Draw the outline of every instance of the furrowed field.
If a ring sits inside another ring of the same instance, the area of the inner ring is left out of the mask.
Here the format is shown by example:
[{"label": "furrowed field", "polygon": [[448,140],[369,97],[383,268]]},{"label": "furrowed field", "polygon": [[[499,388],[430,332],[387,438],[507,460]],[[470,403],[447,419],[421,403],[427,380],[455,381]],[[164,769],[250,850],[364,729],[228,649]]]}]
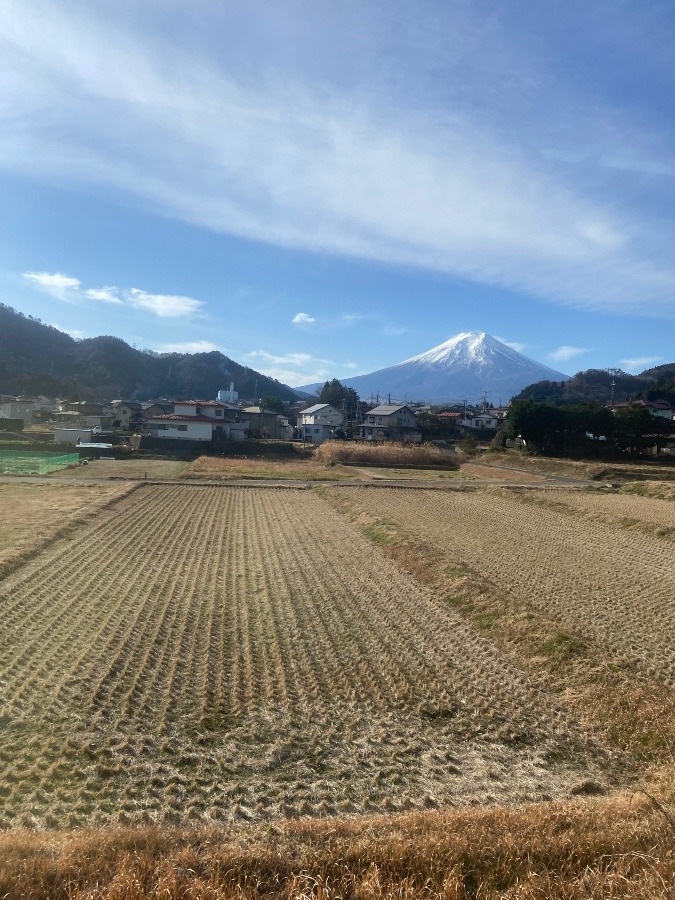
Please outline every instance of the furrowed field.
[{"label": "furrowed field", "polygon": [[442,491],[379,490],[365,487],[349,494],[353,507],[432,546],[469,579],[496,589],[504,600],[511,598],[559,623],[565,634],[599,642],[616,661],[631,660],[642,672],[671,687],[675,682],[675,567],[675,505],[672,501],[622,494],[602,494],[591,492],[518,490]]},{"label": "furrowed field", "polygon": [[[0,588],[0,693],[3,739],[0,749],[0,820],[5,828],[156,822],[180,824],[396,810],[453,804],[538,800],[578,790],[591,779],[610,780],[604,751],[438,594],[415,582],[314,491],[277,488],[145,484],[6,577]],[[413,518],[420,528],[434,528],[437,539],[467,540],[470,554],[487,554],[488,548],[473,532],[464,496],[354,489],[371,506]],[[514,581],[512,552],[498,558],[502,575]],[[547,511],[516,502],[515,508],[537,519]]]}]

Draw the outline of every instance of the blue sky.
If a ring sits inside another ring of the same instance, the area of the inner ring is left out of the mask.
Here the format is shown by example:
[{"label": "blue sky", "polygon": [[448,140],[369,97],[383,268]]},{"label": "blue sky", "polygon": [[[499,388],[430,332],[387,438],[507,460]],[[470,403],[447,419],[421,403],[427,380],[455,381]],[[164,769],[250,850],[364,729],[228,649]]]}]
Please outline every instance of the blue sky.
[{"label": "blue sky", "polygon": [[215,349],[293,385],[368,372],[415,355],[462,331],[485,330],[539,361],[564,372],[616,366],[632,372],[674,360],[675,290],[675,6],[670,2],[612,0],[527,2],[360,0],[227,0],[114,0],[4,0],[0,5],[0,300],[79,337],[113,333],[143,349]]}]

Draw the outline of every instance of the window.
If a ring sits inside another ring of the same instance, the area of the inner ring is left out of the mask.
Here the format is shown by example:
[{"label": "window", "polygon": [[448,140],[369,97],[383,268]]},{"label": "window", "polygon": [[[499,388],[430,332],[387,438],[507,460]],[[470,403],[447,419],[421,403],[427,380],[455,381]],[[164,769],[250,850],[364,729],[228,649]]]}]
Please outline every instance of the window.
[{"label": "window", "polygon": [[166,424],[158,424],[157,428],[159,429],[157,430],[168,430],[169,426]]},{"label": "window", "polygon": [[176,427],[177,430],[187,432],[188,428],[187,424],[178,424]]},{"label": "window", "polygon": [[223,410],[221,409],[216,409],[216,416],[223,416]]},{"label": "window", "polygon": [[[368,420],[369,424],[374,424],[374,417],[369,417]],[[372,430],[369,432],[372,433]]]},{"label": "window", "polygon": [[372,428],[368,428],[367,431],[368,435],[372,435],[373,431],[373,429]]}]

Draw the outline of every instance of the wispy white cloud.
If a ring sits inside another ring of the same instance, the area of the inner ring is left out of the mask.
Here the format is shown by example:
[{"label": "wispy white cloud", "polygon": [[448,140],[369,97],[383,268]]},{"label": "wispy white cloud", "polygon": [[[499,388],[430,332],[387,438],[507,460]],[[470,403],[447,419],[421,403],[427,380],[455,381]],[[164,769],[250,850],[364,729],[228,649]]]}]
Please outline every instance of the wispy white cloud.
[{"label": "wispy white cloud", "polygon": [[320,358],[304,352],[293,352],[285,354],[275,354],[262,350],[254,350],[245,355],[246,360],[261,373],[277,379],[284,383],[294,386],[324,381],[329,377],[333,366],[330,360]]},{"label": "wispy white cloud", "polygon": [[664,360],[662,356],[644,356],[642,357],[638,357],[622,359],[620,361],[621,367],[626,371],[630,373],[635,374],[657,365]]},{"label": "wispy white cloud", "polygon": [[161,318],[171,318],[189,316],[200,312],[203,306],[203,302],[186,296],[149,293],[143,290],[134,288],[124,294],[130,306],[148,311]]},{"label": "wispy white cloud", "polygon": [[35,285],[42,290],[61,300],[66,300],[70,294],[79,290],[81,282],[76,278],[59,273],[37,272],[22,273],[24,278]]},{"label": "wispy white cloud", "polygon": [[408,328],[401,326],[391,325],[387,325],[382,330],[382,334],[387,337],[398,337],[408,332]]},{"label": "wispy white cloud", "polygon": [[523,353],[526,347],[525,343],[518,341],[510,341],[502,337],[495,335],[496,339],[507,346],[519,353]]},{"label": "wispy white cloud", "polygon": [[113,286],[103,286],[105,287],[88,289],[84,292],[87,297],[94,300],[107,303],[120,304],[123,302],[120,298],[118,289]]},{"label": "wispy white cloud", "polygon": [[205,304],[201,301],[183,295],[157,294],[136,288],[125,290],[112,286],[97,288],[82,289],[82,282],[77,278],[58,273],[36,272],[27,272],[22,276],[40,289],[61,300],[69,302],[84,302],[91,300],[130,307],[148,311],[161,318],[174,318],[200,315]]},{"label": "wispy white cloud", "polygon": [[158,352],[171,353],[207,353],[221,349],[215,344],[206,340],[199,341],[189,341],[163,344],[158,347]]},{"label": "wispy white cloud", "polygon": [[55,328],[60,331],[71,336],[73,338],[77,340],[81,340],[85,337],[85,333],[79,329],[70,329],[62,326],[56,323],[51,323],[51,327]]},{"label": "wispy white cloud", "polygon": [[563,362],[571,359],[579,355],[590,352],[591,348],[578,347],[567,345],[562,345],[549,353],[548,355],[550,359],[556,362]]},{"label": "wispy white cloud", "polygon": [[298,326],[305,326],[313,324],[316,322],[316,318],[304,312],[299,312],[292,317],[291,324]]},{"label": "wispy white cloud", "polygon": [[[338,67],[341,51],[359,30],[340,32],[343,45],[324,29],[321,51],[329,54],[338,74],[332,82],[307,73],[260,65],[261,77],[225,68],[205,54],[198,59],[148,32],[133,34],[127,25],[98,21],[88,5],[10,0],[0,5],[0,75],[9,87],[0,106],[0,166],[52,180],[100,185],[141,198],[157,211],[219,231],[282,246],[451,273],[479,282],[502,285],[562,303],[613,311],[675,313],[675,268],[669,250],[675,228],[588,174],[609,165],[668,177],[669,146],[653,148],[638,115],[599,105],[560,86],[556,68],[546,66],[546,48],[524,45],[497,12],[486,24],[468,3],[449,4],[446,10],[424,4],[424,15],[403,11],[402,34],[391,39],[400,54],[392,59],[373,5],[363,41],[373,90],[362,90],[350,77],[355,57]],[[558,145],[543,154],[539,148],[551,144],[551,108],[555,107]],[[147,300],[145,307],[162,316],[172,305]],[[297,8],[296,28],[312,29]],[[453,60],[452,78],[431,77],[447,68]],[[577,178],[569,174],[575,165],[584,170]],[[401,75],[393,63],[408,63]]]}]

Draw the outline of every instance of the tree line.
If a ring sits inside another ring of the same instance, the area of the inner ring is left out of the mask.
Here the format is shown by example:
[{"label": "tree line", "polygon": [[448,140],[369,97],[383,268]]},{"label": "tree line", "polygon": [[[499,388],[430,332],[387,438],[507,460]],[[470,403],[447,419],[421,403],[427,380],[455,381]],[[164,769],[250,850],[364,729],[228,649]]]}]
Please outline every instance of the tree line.
[{"label": "tree line", "polygon": [[618,453],[638,455],[653,447],[661,450],[669,440],[675,439],[675,429],[672,422],[665,418],[654,416],[642,406],[631,405],[610,410],[598,403],[588,402],[565,406],[557,406],[533,400],[514,400],[506,417],[504,437],[512,439],[521,438],[544,454],[565,456],[587,454],[591,451],[600,456]]}]

